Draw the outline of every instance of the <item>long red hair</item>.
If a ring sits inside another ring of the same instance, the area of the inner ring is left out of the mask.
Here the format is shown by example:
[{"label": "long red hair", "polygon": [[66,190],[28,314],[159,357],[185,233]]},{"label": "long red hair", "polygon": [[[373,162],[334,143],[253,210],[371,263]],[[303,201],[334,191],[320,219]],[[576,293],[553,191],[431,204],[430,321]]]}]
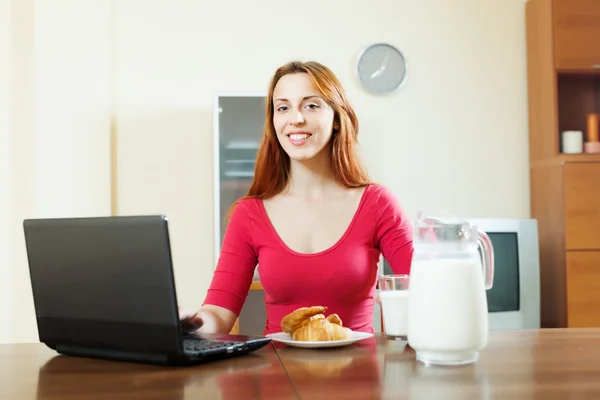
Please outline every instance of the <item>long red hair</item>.
[{"label": "long red hair", "polygon": [[329,147],[331,167],[334,178],[337,182],[348,188],[354,188],[363,187],[371,183],[367,173],[360,161],[357,152],[359,124],[355,111],[348,101],[345,91],[335,74],[327,67],[317,62],[312,61],[306,62],[293,61],[282,66],[277,69],[270,83],[266,103],[266,113],[264,133],[255,164],[253,181],[245,198],[252,198],[267,199],[275,196],[283,191],[287,187],[290,171],[290,159],[278,141],[273,123],[274,108],[273,101],[273,92],[279,80],[285,75],[297,73],[306,73],[322,97],[334,109],[334,130]]}]

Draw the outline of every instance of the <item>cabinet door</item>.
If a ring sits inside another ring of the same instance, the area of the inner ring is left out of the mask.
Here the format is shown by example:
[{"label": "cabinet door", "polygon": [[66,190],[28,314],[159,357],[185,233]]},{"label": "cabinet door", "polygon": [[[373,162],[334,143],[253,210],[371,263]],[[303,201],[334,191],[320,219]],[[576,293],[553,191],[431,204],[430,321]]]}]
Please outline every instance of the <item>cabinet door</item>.
[{"label": "cabinet door", "polygon": [[600,327],[600,251],[573,251],[567,253],[567,301],[568,327]]},{"label": "cabinet door", "polygon": [[600,163],[567,163],[564,167],[565,232],[566,250],[600,250]]},{"label": "cabinet door", "polygon": [[554,0],[553,3],[555,65],[558,70],[575,70],[599,68],[600,64],[600,22],[600,0]]}]

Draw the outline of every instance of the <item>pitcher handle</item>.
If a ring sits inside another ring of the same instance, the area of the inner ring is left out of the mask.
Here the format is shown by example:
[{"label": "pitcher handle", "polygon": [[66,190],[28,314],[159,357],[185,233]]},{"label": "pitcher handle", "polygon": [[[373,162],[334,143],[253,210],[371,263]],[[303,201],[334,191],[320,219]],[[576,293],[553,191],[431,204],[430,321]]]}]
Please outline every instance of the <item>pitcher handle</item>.
[{"label": "pitcher handle", "polygon": [[478,242],[482,249],[482,260],[484,272],[485,282],[485,289],[487,290],[491,289],[493,285],[494,269],[494,252],[492,243],[488,235],[484,231],[478,230],[479,235]]}]

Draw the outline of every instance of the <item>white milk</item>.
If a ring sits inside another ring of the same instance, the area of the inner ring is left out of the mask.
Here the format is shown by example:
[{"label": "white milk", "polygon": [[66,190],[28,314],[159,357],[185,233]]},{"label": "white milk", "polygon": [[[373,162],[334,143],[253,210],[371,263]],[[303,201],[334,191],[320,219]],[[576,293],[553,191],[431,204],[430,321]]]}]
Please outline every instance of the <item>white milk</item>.
[{"label": "white milk", "polygon": [[411,269],[410,294],[408,329],[408,342],[422,357],[442,361],[446,359],[450,363],[465,361],[469,358],[477,357],[478,351],[486,345],[488,332],[487,299],[485,293],[483,272],[481,262],[475,258],[454,259],[450,258],[428,260],[414,260]]},{"label": "white milk", "polygon": [[379,292],[383,317],[385,334],[391,336],[407,336],[408,311],[408,290],[385,290]]}]

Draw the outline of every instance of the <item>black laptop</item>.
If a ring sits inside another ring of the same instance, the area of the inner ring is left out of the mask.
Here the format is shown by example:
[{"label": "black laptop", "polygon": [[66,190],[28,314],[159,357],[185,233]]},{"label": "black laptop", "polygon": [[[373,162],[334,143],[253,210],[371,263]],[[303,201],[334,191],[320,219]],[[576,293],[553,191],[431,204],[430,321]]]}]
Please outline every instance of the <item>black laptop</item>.
[{"label": "black laptop", "polygon": [[115,217],[44,219],[26,219],[23,224],[40,341],[61,354],[79,356],[171,365],[189,365],[246,354],[265,346],[272,339],[259,336],[187,333],[180,328],[167,220],[165,216],[121,216]]}]

